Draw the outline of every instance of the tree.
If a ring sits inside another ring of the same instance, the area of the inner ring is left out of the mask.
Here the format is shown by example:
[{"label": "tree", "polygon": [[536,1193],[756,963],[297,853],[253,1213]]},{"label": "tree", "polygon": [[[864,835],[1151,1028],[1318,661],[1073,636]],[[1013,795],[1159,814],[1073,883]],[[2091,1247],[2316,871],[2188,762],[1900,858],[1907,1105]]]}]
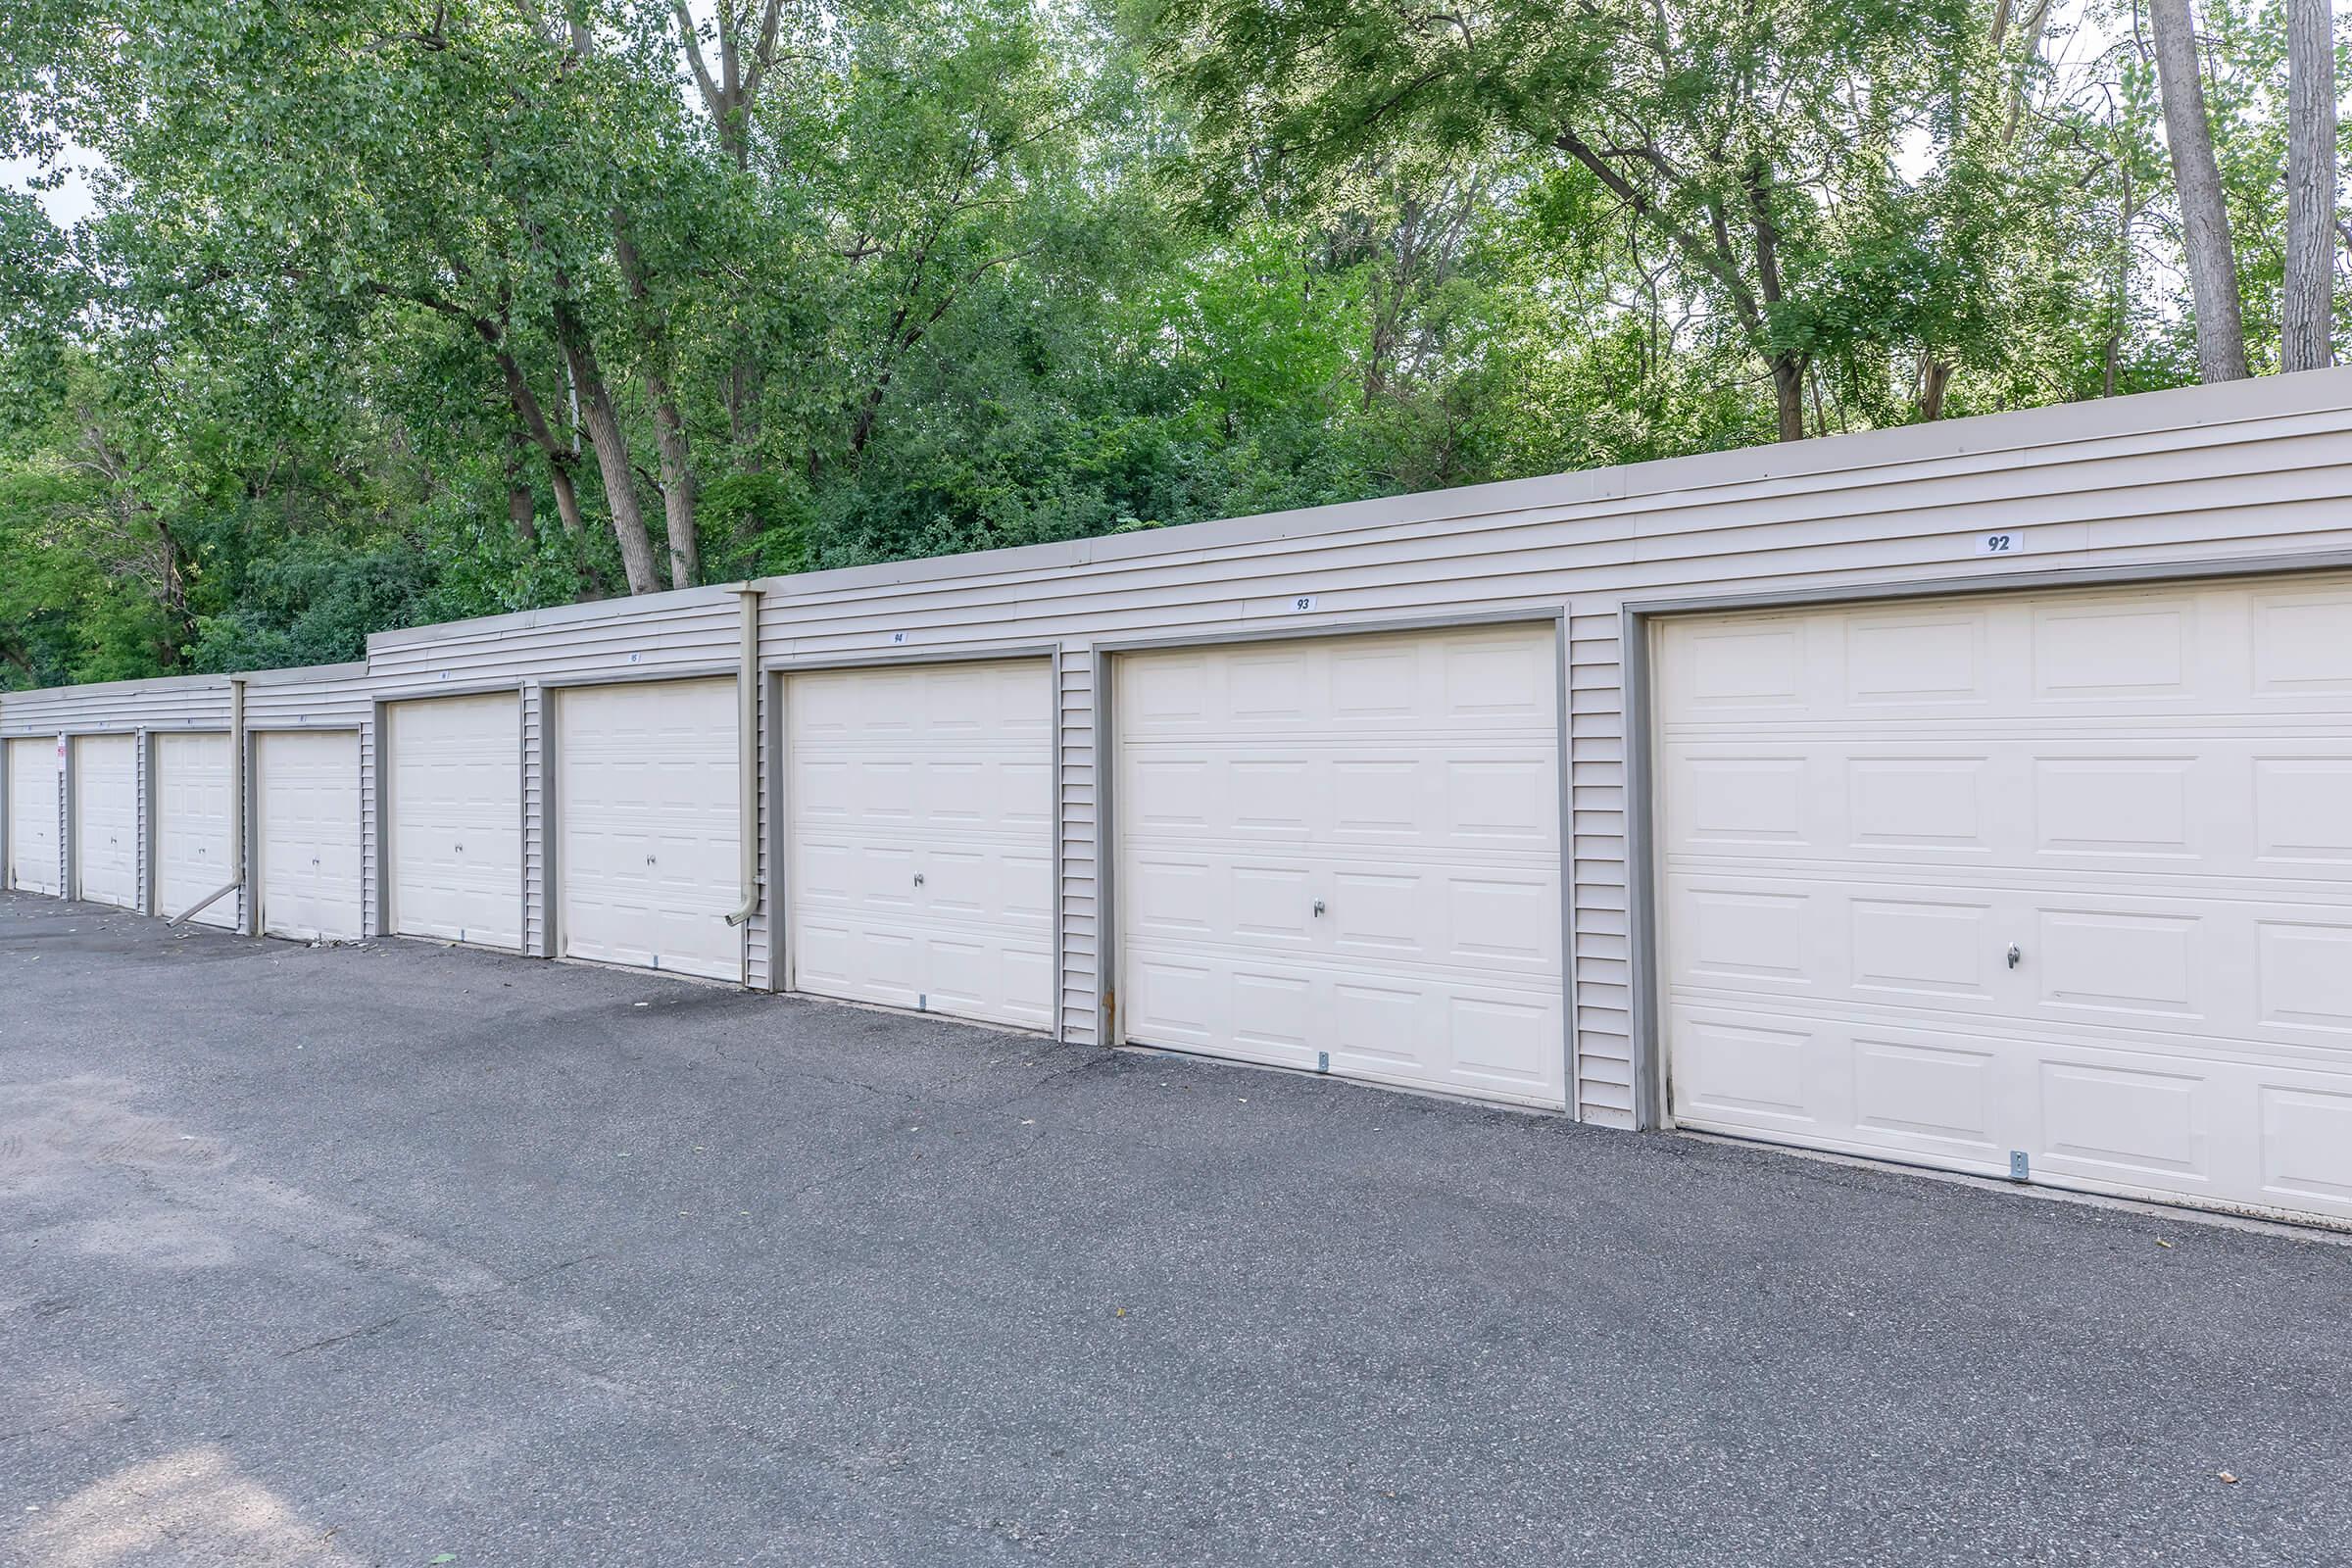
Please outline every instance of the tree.
[{"label": "tree", "polygon": [[2288,72],[2286,191],[2287,211],[2282,308],[2281,368],[2290,371],[2332,365],[2332,322],[2335,244],[2337,102],[2334,40],[2328,0],[2286,0]]},{"label": "tree", "polygon": [[1907,225],[1886,221],[1900,139],[1934,122],[1928,87],[1948,78],[1977,24],[1965,3],[1815,5],[1801,0],[1596,0],[1567,8],[1543,0],[1504,0],[1488,7],[1396,9],[1368,0],[1171,0],[1154,21],[1157,60],[1195,106],[1215,188],[1248,188],[1251,177],[1330,182],[1379,147],[1413,142],[1466,154],[1502,145],[1566,161],[1603,188],[1678,264],[1678,287],[1706,299],[1770,378],[1780,438],[1805,435],[1808,375],[1817,360],[1845,346],[1854,323],[1839,285],[1854,274],[1906,269]]},{"label": "tree", "polygon": [[[2223,313],[2190,303],[2157,76],[2136,1],[1492,0],[1466,10],[1366,0],[1129,0],[1123,27],[1044,0],[24,0],[0,7],[0,154],[98,153],[100,216],[61,234],[31,201],[0,194],[0,685],[353,658],[373,629],[689,582],[1074,537],[2177,384],[2196,379],[2195,331]],[[2287,334],[2289,251],[2306,280],[2317,207],[2287,202],[2288,115],[2325,108],[2311,68],[2291,81],[2285,0],[2204,0],[2195,53],[2249,362],[2268,370]]]},{"label": "tree", "polygon": [[2189,0],[2147,0],[2169,149],[2183,221],[2183,242],[2195,308],[2196,342],[2201,378],[2209,383],[2247,376],[2236,263],[2207,111]]}]

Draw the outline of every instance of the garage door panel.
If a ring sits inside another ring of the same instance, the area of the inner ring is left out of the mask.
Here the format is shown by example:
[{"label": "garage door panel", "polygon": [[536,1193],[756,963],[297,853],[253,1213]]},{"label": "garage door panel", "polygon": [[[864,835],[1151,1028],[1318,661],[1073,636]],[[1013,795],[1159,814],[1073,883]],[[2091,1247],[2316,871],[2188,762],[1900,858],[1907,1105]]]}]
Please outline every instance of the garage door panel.
[{"label": "garage door panel", "polygon": [[[2270,1144],[2300,1136],[2280,1095],[2332,1095],[2352,1072],[2352,657],[2333,640],[2352,626],[2352,586],[2341,576],[2278,584],[2196,585],[1942,605],[1795,612],[1663,625],[1657,651],[1663,985],[1675,1114],[1696,1125],[1995,1169],[2016,1149],[2036,1173],[2099,1188],[2288,1207],[2268,1170],[2325,1166],[2325,1157]],[[2323,1212],[2352,1215],[2319,1175]]]},{"label": "garage door panel", "polygon": [[791,984],[803,991],[1033,1027],[1049,1025],[1054,946],[1051,669],[1042,660],[795,673],[786,686]]},{"label": "garage door panel", "polygon": [[2352,756],[2336,757],[2271,753],[2254,758],[2253,838],[2256,859],[2288,875],[2307,867],[2352,867],[2352,812],[2344,811],[2342,802],[2352,798]]},{"label": "garage door panel", "polygon": [[73,795],[74,878],[77,897],[123,907],[137,907],[138,829],[136,740],[135,736],[83,736],[71,743],[75,775]]},{"label": "garage door panel", "polygon": [[722,679],[585,687],[557,693],[559,927],[564,956],[726,980],[741,979],[743,938],[724,918],[741,900],[736,682]]},{"label": "garage door panel", "polygon": [[[156,912],[175,918],[236,877],[232,850],[233,772],[230,742],[224,734],[166,734],[155,736],[156,869]],[[236,923],[236,900],[225,896],[193,916],[193,922],[231,929]]]},{"label": "garage door panel", "polygon": [[2308,1083],[2287,1081],[2265,1084],[2259,1092],[2263,1159],[2262,1188],[2267,1197],[2282,1206],[2319,1208],[2322,1204],[2352,1203],[2352,1082],[2328,1083],[2315,1080]]},{"label": "garage door panel", "polygon": [[521,946],[522,887],[520,707],[518,698],[505,693],[398,704],[388,710],[390,890],[394,929],[405,934],[513,948]]},{"label": "garage door panel", "polygon": [[2263,588],[2250,592],[2251,685],[2256,696],[2290,705],[2312,702],[2331,710],[2340,710],[2344,698],[2352,698],[2352,589]]},{"label": "garage door panel", "polygon": [[1040,951],[1007,946],[985,932],[962,937],[912,923],[890,928],[866,921],[854,926],[812,917],[796,931],[796,973],[799,989],[859,1001],[1039,1027],[1050,1023],[1051,959]]},{"label": "garage door panel", "polygon": [[[2110,891],[2035,896],[1986,885],[1973,891],[1922,879],[1900,884],[1858,870],[1850,881],[1670,873],[1663,925],[1669,981],[1675,991],[1851,1014],[1861,1008],[1912,1007],[1957,1018],[2015,1018],[2054,1030],[2108,1029],[2192,1051],[2298,1060],[2352,1045],[2352,929],[2339,903],[2305,889],[2297,898],[2211,900],[2182,878],[2135,897]],[[2010,970],[2004,955],[2015,941],[2021,963]]]},{"label": "garage door panel", "polygon": [[1134,956],[1128,966],[1130,993],[1121,1003],[1130,1036],[1140,1042],[1208,1052],[1261,1063],[1329,1071],[1387,1082],[1538,1103],[1551,1103],[1558,1094],[1562,1009],[1554,992],[1486,985],[1448,973],[1348,963],[1298,954],[1246,956],[1212,953],[1152,953]]},{"label": "garage door panel", "polygon": [[1856,1028],[1842,1050],[1853,1066],[1852,1104],[1855,1126],[1894,1147],[1919,1152],[1948,1152],[1975,1163],[1997,1164],[2004,1155],[1993,1140],[2003,1092],[2001,1058],[1990,1051],[1937,1036],[1885,1029]]},{"label": "garage door panel", "polygon": [[1897,1017],[1815,1018],[1700,1002],[1678,1004],[1668,1022],[1677,1047],[1671,1083],[1679,1115],[1690,1123],[1846,1151],[1921,1158],[1976,1169],[2006,1170],[2003,1123],[2016,1119],[2008,1107],[2021,1089],[2007,1042],[1913,1025]]},{"label": "garage door panel", "polygon": [[1932,864],[1964,879],[1973,865],[2047,878],[2073,872],[2299,879],[2339,876],[2352,862],[2352,814],[2340,807],[2352,787],[2352,739],[2316,737],[2286,746],[2242,732],[2199,725],[2168,740],[2089,740],[2032,728],[1967,748],[1827,739],[1788,744],[1776,755],[1715,742],[1671,744],[1660,750],[1661,851],[1669,858],[1782,859],[1893,867]]},{"label": "garage door panel", "polygon": [[359,741],[354,731],[266,733],[254,739],[262,929],[268,934],[309,941],[357,941],[364,935]]},{"label": "garage door panel", "polygon": [[62,780],[58,758],[58,744],[54,738],[15,739],[5,743],[10,773],[8,800],[8,869],[10,885],[21,890],[52,896],[62,895],[60,824],[62,808]]},{"label": "garage door panel", "polygon": [[[2315,918],[2257,918],[2255,928],[2255,979],[2259,1024],[2292,1038],[2311,1033],[2352,1040],[2352,922]],[[2333,1042],[2314,1037],[2312,1043],[2324,1049]]]},{"label": "garage door panel", "polygon": [[1128,1040],[1526,1102],[1560,1103],[1564,1094],[1554,634],[1519,626],[1129,656],[1118,666],[1119,903],[1124,930],[1120,1020]]}]

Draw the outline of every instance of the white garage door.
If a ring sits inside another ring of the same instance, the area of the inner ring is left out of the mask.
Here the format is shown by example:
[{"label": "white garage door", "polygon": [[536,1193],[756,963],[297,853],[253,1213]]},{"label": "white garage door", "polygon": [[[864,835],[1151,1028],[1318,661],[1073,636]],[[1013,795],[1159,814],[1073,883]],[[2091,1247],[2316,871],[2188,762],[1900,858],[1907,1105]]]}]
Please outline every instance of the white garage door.
[{"label": "white garage door", "polygon": [[[233,879],[231,815],[233,791],[230,742],[224,734],[164,734],[154,737],[157,913],[174,918]],[[233,928],[236,917],[236,894],[221,897],[193,917],[196,923]]]},{"label": "white garage door", "polygon": [[519,701],[510,693],[397,704],[387,709],[390,927],[398,933],[510,948],[521,947],[522,898],[521,772]]},{"label": "white garage door", "polygon": [[1123,957],[1117,1013],[1125,1040],[1522,1102],[1560,1105],[1565,1098],[1555,633],[1548,627],[1505,627],[1235,646],[1121,657],[1116,676],[1118,884]]},{"label": "white garage door", "polygon": [[137,906],[138,833],[136,739],[130,735],[79,737],[72,743],[74,777],[72,799],[74,819],[73,845],[76,896],[128,908]]},{"label": "white garage door", "polygon": [[564,956],[731,980],[742,978],[743,936],[724,921],[740,901],[736,682],[724,679],[589,687],[560,693],[557,700],[559,928]]},{"label": "white garage door", "polygon": [[358,940],[363,934],[360,753],[357,734],[347,731],[263,733],[255,741],[258,826],[257,851],[262,929],[268,934],[307,940]]},{"label": "white garage door", "polygon": [[9,885],[20,890],[55,896],[62,893],[60,833],[61,802],[58,742],[53,738],[18,739],[7,743],[10,773],[7,805],[9,823],[8,857]]},{"label": "white garage door", "polygon": [[1047,661],[1031,661],[814,672],[790,677],[786,694],[790,799],[789,943],[793,989],[1036,1028],[1050,1027],[1053,993],[1052,680]]},{"label": "white garage door", "polygon": [[2020,1157],[2034,1180],[2352,1217],[2352,579],[2330,577],[1906,604],[1662,623],[1656,635],[1664,1014],[1674,1114],[1688,1125],[2005,1175]]}]

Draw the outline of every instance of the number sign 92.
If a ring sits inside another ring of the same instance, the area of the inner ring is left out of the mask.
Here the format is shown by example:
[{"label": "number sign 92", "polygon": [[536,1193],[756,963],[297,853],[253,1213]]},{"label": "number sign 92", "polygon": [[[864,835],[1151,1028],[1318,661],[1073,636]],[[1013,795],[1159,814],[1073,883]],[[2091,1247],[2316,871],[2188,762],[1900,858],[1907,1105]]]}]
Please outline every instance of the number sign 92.
[{"label": "number sign 92", "polygon": [[2006,556],[2025,553],[2027,546],[2025,530],[2009,529],[1974,535],[1974,554],[1981,557]]}]

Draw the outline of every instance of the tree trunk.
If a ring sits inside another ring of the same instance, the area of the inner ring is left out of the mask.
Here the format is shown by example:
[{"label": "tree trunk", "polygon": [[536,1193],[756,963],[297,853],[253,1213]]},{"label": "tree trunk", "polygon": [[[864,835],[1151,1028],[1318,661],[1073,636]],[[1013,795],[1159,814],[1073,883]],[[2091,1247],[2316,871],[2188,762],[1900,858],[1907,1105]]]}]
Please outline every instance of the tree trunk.
[{"label": "tree trunk", "polygon": [[2287,0],[2288,101],[2287,106],[2287,227],[2282,298],[2282,369],[2289,372],[2332,365],[2333,232],[2335,223],[2337,101],[2329,0]]},{"label": "tree trunk", "polygon": [[699,550],[696,527],[697,489],[685,431],[673,398],[662,376],[650,370],[645,375],[646,390],[654,408],[662,483],[662,494],[672,588],[694,587],[699,581]]},{"label": "tree trunk", "polygon": [[1798,441],[1806,438],[1805,414],[1806,364],[1803,356],[1784,353],[1771,357],[1769,364],[1775,387],[1778,412],[1778,439],[1782,441]]},{"label": "tree trunk", "polygon": [[510,523],[517,537],[527,542],[536,543],[535,494],[525,477],[524,454],[532,443],[529,436],[520,429],[511,430],[507,470],[508,498]]},{"label": "tree trunk", "polygon": [[2200,378],[2209,383],[2247,376],[2237,277],[2222,185],[2211,139],[2189,0],[2149,0],[2149,16],[2169,148],[2183,220],[2185,257],[2192,289]]},{"label": "tree trunk", "polygon": [[1922,421],[1935,421],[1941,417],[1947,385],[1956,367],[1952,362],[1930,356],[1924,365],[1920,382],[1918,413]]},{"label": "tree trunk", "polygon": [[626,214],[616,208],[612,215],[616,258],[634,303],[646,356],[643,383],[655,416],[672,587],[694,587],[699,579],[699,551],[695,525],[696,492],[689,442],[676,400],[662,370],[668,360],[665,324],[653,299],[648,270],[631,237]]},{"label": "tree trunk", "polygon": [[507,334],[502,324],[487,318],[476,318],[473,324],[478,334],[493,348],[494,358],[501,370],[512,407],[522,426],[517,438],[536,445],[546,457],[551,487],[565,533],[577,537],[584,532],[584,523],[571,471],[578,454],[555,437],[516,359],[506,346]]},{"label": "tree trunk", "polygon": [[569,466],[550,456],[549,472],[551,486],[564,532],[576,538],[584,533],[584,521]]},{"label": "tree trunk", "polygon": [[2116,392],[2122,340],[2129,321],[2130,288],[2132,259],[2131,235],[2135,216],[2134,195],[2128,158],[2118,161],[2122,178],[2118,240],[2111,320],[2102,355],[2102,396],[2114,396]]},{"label": "tree trunk", "polygon": [[617,416],[587,337],[567,303],[559,303],[556,313],[560,341],[582,403],[582,420],[595,453],[630,593],[643,594],[660,591],[661,583],[634,484],[634,474]]},{"label": "tree trunk", "polygon": [[[2007,107],[1998,145],[2004,165],[2013,149],[2024,118],[2034,74],[2047,25],[2051,0],[2030,0],[2031,7],[2024,20],[2025,41],[2022,58],[2012,66],[2004,53],[2011,15],[2010,0],[1997,0],[1987,34],[1994,68],[2007,74]],[[1924,364],[1920,383],[1919,416],[1922,421],[1939,420],[1943,411],[1944,393],[1956,365],[1931,352]],[[1954,142],[1961,133],[1963,96],[1954,95]]]}]

